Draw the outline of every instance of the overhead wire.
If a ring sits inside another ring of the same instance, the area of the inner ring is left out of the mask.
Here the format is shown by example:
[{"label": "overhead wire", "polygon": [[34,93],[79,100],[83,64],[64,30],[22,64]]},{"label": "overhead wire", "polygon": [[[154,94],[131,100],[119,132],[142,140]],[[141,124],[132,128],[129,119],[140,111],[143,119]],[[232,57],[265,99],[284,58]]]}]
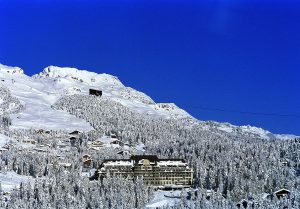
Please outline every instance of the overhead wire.
[{"label": "overhead wire", "polygon": [[183,109],[198,109],[210,111],[226,112],[233,113],[243,114],[254,115],[268,116],[279,117],[291,117],[300,118],[300,114],[282,114],[276,113],[258,112],[244,111],[224,109],[222,108],[212,108],[201,106],[187,106],[183,105],[181,106],[185,108]]}]

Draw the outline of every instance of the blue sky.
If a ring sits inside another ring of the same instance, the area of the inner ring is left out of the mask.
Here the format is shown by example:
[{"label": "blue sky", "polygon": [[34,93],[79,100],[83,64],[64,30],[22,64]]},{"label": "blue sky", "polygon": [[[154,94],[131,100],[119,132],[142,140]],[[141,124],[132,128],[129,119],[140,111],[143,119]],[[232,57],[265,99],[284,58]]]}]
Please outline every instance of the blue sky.
[{"label": "blue sky", "polygon": [[275,133],[291,133],[300,135],[300,3],[291,0],[283,1],[249,0],[243,1],[226,0],[218,1],[178,1],[156,0],[146,1],[113,0],[94,1],[40,0],[32,1],[0,0],[0,63],[22,67],[29,74],[36,74],[48,65],[69,66],[117,75],[123,83],[146,93],[158,102],[173,102],[201,120],[213,120],[241,125],[249,124],[267,129]]}]

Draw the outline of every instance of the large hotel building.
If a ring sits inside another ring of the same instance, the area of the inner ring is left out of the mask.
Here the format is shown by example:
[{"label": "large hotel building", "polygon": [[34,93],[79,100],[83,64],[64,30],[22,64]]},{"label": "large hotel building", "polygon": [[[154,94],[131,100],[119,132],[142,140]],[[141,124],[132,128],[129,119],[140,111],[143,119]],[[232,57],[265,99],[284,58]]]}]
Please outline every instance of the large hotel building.
[{"label": "large hotel building", "polygon": [[100,168],[97,172],[97,177],[103,178],[108,175],[113,176],[125,178],[132,179],[132,180],[143,179],[144,183],[153,186],[166,187],[170,186],[175,187],[187,187],[191,186],[193,178],[193,171],[184,160],[180,159],[159,159],[154,155],[136,155],[138,156],[133,156],[129,159],[114,159],[106,160],[101,164]]}]

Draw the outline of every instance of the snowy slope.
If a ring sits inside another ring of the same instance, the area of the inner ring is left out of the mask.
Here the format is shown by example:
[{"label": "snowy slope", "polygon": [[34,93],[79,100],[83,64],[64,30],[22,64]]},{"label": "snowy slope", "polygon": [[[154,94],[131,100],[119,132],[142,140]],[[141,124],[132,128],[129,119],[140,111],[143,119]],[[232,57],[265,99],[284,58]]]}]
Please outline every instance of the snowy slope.
[{"label": "snowy slope", "polygon": [[4,145],[10,141],[10,138],[9,137],[2,134],[0,134],[0,148],[4,146]]},{"label": "snowy slope", "polygon": [[29,181],[32,186],[34,182],[34,178],[29,176],[18,175],[18,174],[12,171],[4,173],[0,173],[0,180],[2,189],[4,192],[8,192],[12,190],[12,189],[19,188],[21,183],[26,184],[27,184]]},{"label": "snowy slope", "polygon": [[155,103],[150,97],[143,93],[129,87],[124,86],[118,78],[114,76],[106,74],[99,74],[74,68],[50,66],[45,68],[42,72],[31,77],[27,76],[21,68],[17,67],[11,67],[0,64],[0,87],[4,87],[10,90],[12,98],[17,98],[20,102],[19,106],[15,107],[14,101],[13,104],[2,101],[5,99],[0,96],[0,115],[2,109],[7,107],[14,108],[12,112],[19,112],[11,115],[12,123],[11,127],[16,129],[23,128],[28,129],[28,128],[52,130],[92,130],[91,126],[85,121],[67,113],[68,112],[51,109],[51,107],[58,99],[67,95],[81,94],[82,95],[88,95],[90,88],[95,89],[102,90],[104,98],[110,99],[143,115],[148,115],[155,118],[176,119],[187,119],[193,123],[200,123],[203,130],[219,131],[228,133],[249,135],[256,136],[263,139],[287,139],[294,138],[294,135],[276,135],[266,130],[251,126],[237,126],[227,123],[221,123],[210,121],[198,121],[186,112],[172,103]]},{"label": "snowy slope", "polygon": [[143,93],[129,87],[125,87],[120,81],[117,77],[106,74],[98,74],[84,70],[79,70],[75,68],[65,68],[50,66],[37,75],[32,76],[38,80],[42,79],[49,82],[52,81],[57,93],[62,94],[88,94],[89,87],[90,88],[98,89],[103,91],[103,96],[111,99],[142,114],[147,114],[156,117],[173,118],[177,119],[182,118],[193,118],[187,112],[179,108],[173,104],[164,104],[170,107],[166,108],[161,105],[155,103],[150,97]]},{"label": "snowy slope", "polygon": [[187,190],[179,191],[181,190],[169,191],[158,190],[156,191],[155,192],[154,197],[145,207],[145,209],[162,209],[167,206],[175,207],[180,201],[181,200],[181,196],[183,195],[182,199],[183,198],[185,198],[184,195],[189,191]]},{"label": "snowy slope", "polygon": [[90,130],[92,129],[88,123],[65,112],[54,110],[50,107],[61,95],[55,92],[51,93],[52,89],[52,83],[48,81],[39,80],[26,76],[20,68],[10,67],[0,65],[0,73],[1,85],[10,90],[10,93],[20,101],[24,108],[18,113],[11,115],[12,120],[12,124],[11,128],[18,129],[28,129],[30,128],[52,130]]}]

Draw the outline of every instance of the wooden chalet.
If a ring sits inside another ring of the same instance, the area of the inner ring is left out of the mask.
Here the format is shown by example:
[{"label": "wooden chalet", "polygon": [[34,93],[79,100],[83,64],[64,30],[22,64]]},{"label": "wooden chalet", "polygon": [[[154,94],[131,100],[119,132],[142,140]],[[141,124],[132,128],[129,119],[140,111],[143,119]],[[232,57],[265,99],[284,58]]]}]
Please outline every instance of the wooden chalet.
[{"label": "wooden chalet", "polygon": [[117,139],[115,139],[111,141],[110,144],[119,145],[121,144],[121,141]]},{"label": "wooden chalet", "polygon": [[277,191],[274,192],[274,195],[279,199],[287,197],[291,196],[290,195],[290,190],[286,189],[282,188],[284,189],[281,189]]},{"label": "wooden chalet", "polygon": [[76,130],[71,132],[70,131],[69,135],[78,135],[83,132]]},{"label": "wooden chalet", "polygon": [[25,139],[21,142],[28,144],[32,144],[34,145],[38,142],[36,140],[32,139]]}]

